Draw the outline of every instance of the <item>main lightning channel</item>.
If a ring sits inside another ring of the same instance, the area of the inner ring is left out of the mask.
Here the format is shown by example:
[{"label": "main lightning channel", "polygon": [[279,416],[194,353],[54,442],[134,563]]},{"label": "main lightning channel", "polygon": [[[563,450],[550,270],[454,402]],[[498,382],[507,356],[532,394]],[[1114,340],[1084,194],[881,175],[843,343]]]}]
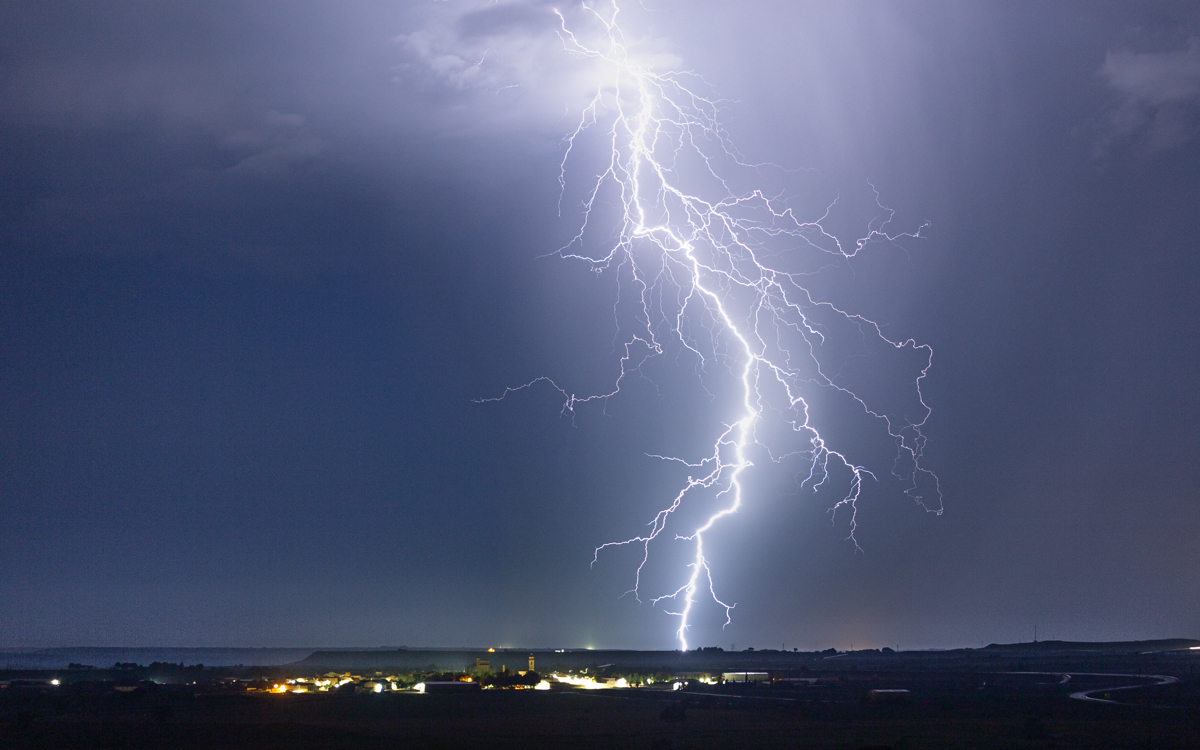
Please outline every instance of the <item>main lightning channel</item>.
[{"label": "main lightning channel", "polygon": [[[752,170],[769,165],[747,165],[728,141],[717,117],[717,102],[690,86],[691,74],[655,71],[633,57],[618,21],[621,13],[615,2],[601,10],[583,5],[599,30],[597,43],[584,43],[557,10],[560,36],[568,52],[592,60],[607,73],[570,136],[566,137],[559,184],[566,195],[568,164],[584,133],[601,128],[610,154],[582,200],[582,219],[575,237],[555,255],[587,262],[596,273],[615,267],[633,279],[638,330],[624,342],[619,375],[609,392],[579,397],[545,376],[506,390],[492,402],[539,384],[547,384],[563,395],[565,413],[588,401],[604,401],[620,393],[625,378],[664,350],[656,322],[664,321],[680,345],[698,359],[700,369],[717,358],[734,363],[741,403],[714,440],[711,454],[695,463],[676,457],[657,456],[697,470],[649,524],[649,532],[596,547],[592,564],[605,549],[634,545],[643,550],[630,593],[641,602],[642,577],[654,543],[665,531],[674,514],[694,495],[713,490],[718,507],[693,531],[673,537],[695,545],[686,580],[674,591],[650,600],[676,602],[677,640],[686,652],[693,610],[704,587],[730,623],[734,606],[719,598],[705,550],[705,534],[744,505],[743,473],[752,466],[751,447],[778,462],[789,456],[805,456],[808,474],[801,483],[816,491],[830,480],[833,466],[850,473],[846,494],[829,509],[834,517],[842,509],[849,511],[849,537],[856,545],[857,507],[865,479],[876,475],[830,446],[810,420],[805,388],[825,388],[850,399],[884,427],[898,449],[893,473],[908,482],[907,493],[930,512],[941,513],[941,495],[936,476],[921,464],[926,440],[921,431],[930,414],[920,388],[932,363],[932,348],[912,341],[891,341],[875,322],[814,296],[804,281],[815,272],[782,268],[768,242],[789,241],[793,249],[827,257],[829,264],[844,263],[870,242],[892,242],[921,232],[889,234],[890,217],[870,223],[867,233],[849,250],[821,226],[829,211],[813,222],[799,219],[783,198],[755,189],[738,194],[717,171],[721,161]],[[826,371],[818,354],[830,327],[814,317],[839,320],[899,351],[917,353],[923,360],[913,386],[920,406],[916,419],[901,419],[869,403]],[[612,189],[619,197],[618,232],[607,253],[597,256],[583,252],[602,191]],[[776,407],[802,446],[776,456],[758,437],[769,392],[781,396]],[[715,197],[683,189],[678,183],[690,160],[704,168],[703,178]],[[921,485],[931,487],[934,503],[924,503]]]}]

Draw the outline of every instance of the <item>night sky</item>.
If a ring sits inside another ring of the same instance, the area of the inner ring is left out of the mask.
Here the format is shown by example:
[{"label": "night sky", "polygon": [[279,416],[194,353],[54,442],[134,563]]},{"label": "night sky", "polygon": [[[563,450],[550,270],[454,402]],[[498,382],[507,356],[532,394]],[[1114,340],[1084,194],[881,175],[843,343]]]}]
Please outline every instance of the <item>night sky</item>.
[{"label": "night sky", "polygon": [[[563,415],[557,393],[534,388],[497,403],[475,403],[544,374],[580,393],[601,391],[616,375],[613,308],[618,277],[548,255],[577,230],[574,214],[557,210],[563,143],[591,92],[588,63],[565,53],[547,2],[27,2],[0,5],[0,645],[674,647],[675,619],[627,595],[638,556],[620,550],[591,565],[595,545],[636,535],[676,489],[680,473],[645,454],[687,454],[724,412],[692,365],[671,354],[617,398]],[[840,494],[797,489],[796,465],[757,473],[746,507],[713,541],[713,575],[735,612],[728,628],[709,612],[691,631],[692,645],[821,648],[970,646],[1039,639],[1200,637],[1200,241],[1200,6],[1187,2],[648,2],[625,8],[625,32],[664,66],[697,71],[720,99],[727,132],[748,160],[799,169],[788,187],[817,215],[837,199],[828,227],[851,243],[871,217],[873,185],[900,229],[930,228],[899,246],[874,245],[849,268],[840,298],[899,338],[931,344],[927,465],[940,476],[946,512],[927,514],[887,477],[891,459],[869,437],[831,423],[828,431],[884,478],[863,491],[855,546],[829,510]]]}]

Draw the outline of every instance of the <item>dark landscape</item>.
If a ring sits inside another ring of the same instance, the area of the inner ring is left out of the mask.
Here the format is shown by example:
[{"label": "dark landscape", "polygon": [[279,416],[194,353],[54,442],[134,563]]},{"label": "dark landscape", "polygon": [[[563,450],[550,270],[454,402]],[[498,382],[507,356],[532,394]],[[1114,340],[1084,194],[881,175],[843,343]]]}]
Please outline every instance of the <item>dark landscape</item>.
[{"label": "dark landscape", "polygon": [[[5,748],[313,748],[476,747],[719,748],[1193,748],[1200,745],[1200,649],[1200,641],[1172,640],[1117,643],[1039,642],[942,651],[785,652],[700,650],[696,652],[467,650],[320,651],[286,665],[209,667],[160,662],[147,665],[124,663],[102,668],[76,663],[65,669],[8,669],[0,673],[0,740]],[[613,684],[618,679],[645,686],[589,690],[556,680],[556,676]],[[496,670],[464,682],[477,659],[489,660]],[[532,654],[541,671],[517,675]],[[333,677],[328,691],[315,693],[314,684]],[[545,678],[546,689],[528,689]]]}]

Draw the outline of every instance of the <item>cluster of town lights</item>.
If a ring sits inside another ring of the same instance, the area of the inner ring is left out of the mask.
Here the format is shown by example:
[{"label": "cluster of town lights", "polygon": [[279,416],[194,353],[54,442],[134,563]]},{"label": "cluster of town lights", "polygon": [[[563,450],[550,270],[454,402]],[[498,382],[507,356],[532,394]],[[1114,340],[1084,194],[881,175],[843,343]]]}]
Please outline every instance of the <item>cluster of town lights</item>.
[{"label": "cluster of town lights", "polygon": [[[576,688],[588,690],[636,688],[654,684],[653,678],[647,678],[644,684],[639,682],[632,683],[625,677],[598,678],[587,674],[554,673],[532,686],[522,685],[510,687],[517,689],[531,689],[545,691],[552,690],[552,681]],[[295,678],[273,684],[269,691],[276,694],[322,692],[329,692],[362,679],[346,676],[323,678]],[[360,682],[366,692],[378,693],[408,690],[419,693],[426,693],[426,682],[419,682],[407,688],[393,677],[379,677]],[[671,690],[681,690],[687,685],[687,679],[673,678],[671,685]],[[717,680],[709,675],[702,675],[694,678],[705,684],[716,684]],[[468,676],[458,678],[463,682],[474,682],[474,678]],[[495,689],[495,685],[482,685],[482,689]]]},{"label": "cluster of town lights", "polygon": [[585,689],[604,689],[616,687],[621,688],[629,687],[628,681],[624,678],[620,678],[612,682],[598,682],[592,677],[584,675],[563,675],[556,673],[553,676],[556,681],[562,683]]},{"label": "cluster of town lights", "polygon": [[[558,682],[585,689],[603,689],[641,687],[641,684],[632,684],[624,677],[599,681],[588,675],[564,675],[556,673],[551,676]],[[705,674],[697,679],[704,684],[717,684],[717,680]],[[686,680],[675,680],[672,685],[672,690],[681,690],[686,684]],[[653,679],[647,679],[646,685],[653,684]],[[544,682],[548,687],[538,689],[549,689],[549,685]]]},{"label": "cluster of town lights", "polygon": [[[291,693],[324,692],[338,688],[355,681],[347,676],[340,679],[311,679],[297,678],[274,684],[269,691],[275,693]],[[402,689],[397,683],[390,680],[371,680],[366,683],[371,692],[382,693],[385,689],[394,691]]]}]

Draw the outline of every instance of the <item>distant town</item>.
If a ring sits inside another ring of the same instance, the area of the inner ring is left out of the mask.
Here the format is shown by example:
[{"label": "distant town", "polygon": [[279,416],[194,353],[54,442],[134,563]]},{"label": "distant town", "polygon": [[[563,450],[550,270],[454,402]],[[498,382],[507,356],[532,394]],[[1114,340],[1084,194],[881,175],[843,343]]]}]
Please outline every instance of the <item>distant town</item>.
[{"label": "distant town", "polygon": [[[541,653],[542,660],[557,662],[538,671],[539,654],[487,648],[486,655],[476,656],[464,669],[444,669],[432,661],[423,669],[322,670],[311,665],[336,660],[339,652],[318,652],[295,664],[257,668],[247,666],[205,667],[203,664],[118,662],[103,668],[91,664],[69,663],[65,668],[48,670],[6,670],[13,679],[0,680],[0,691],[45,693],[110,690],[117,693],[152,692],[174,686],[186,686],[205,693],[342,694],[412,692],[416,693],[471,692],[484,690],[579,690],[654,688],[660,690],[680,690],[701,685],[815,683],[817,678],[796,675],[807,671],[806,667],[789,666],[775,669],[741,669],[732,671],[660,668],[638,669],[637,664],[657,654],[668,653],[678,660],[682,652],[604,652],[562,650]],[[387,662],[402,654],[412,659],[436,658],[444,662],[448,652],[461,661],[463,652],[397,651],[394,652],[340,652],[345,658],[362,663],[373,659]],[[579,662],[581,656],[595,662],[600,657],[616,658],[624,662],[572,667],[561,662]],[[725,653],[721,648],[704,649],[695,653],[710,658]],[[773,652],[746,650],[760,658]],[[819,654],[825,657],[839,654],[834,648]],[[884,653],[877,650],[859,651],[860,655]],[[735,662],[743,655],[729,654]]]},{"label": "distant town", "polygon": [[393,747],[574,747],[717,748],[956,748],[965,746],[1008,750],[1015,747],[1200,748],[1200,640],[1175,640],[1114,643],[1040,642],[937,651],[858,650],[848,651],[723,650],[661,651],[472,649],[446,650],[397,649],[290,652],[224,650],[219,658],[288,657],[288,663],[206,665],[181,661],[106,661],[164,650],[68,649],[0,653],[0,657],[44,666],[0,669],[0,745],[17,748],[108,747],[306,749]]},{"label": "distant town", "polygon": [[[1152,657],[1176,661],[1191,674],[1200,660],[1200,641],[1177,640],[1090,644],[1049,641],[952,650],[899,652],[890,648],[807,652],[750,648],[737,652],[711,647],[688,651],[540,650],[499,649],[425,650],[416,649],[316,651],[292,663],[269,666],[213,666],[157,661],[146,664],[118,661],[107,666],[73,661],[60,668],[0,670],[2,693],[133,693],[185,688],[195,693],[295,694],[462,693],[485,691],[644,690],[754,693],[805,690],[808,695],[863,671],[876,674],[931,669],[976,672],[1001,668],[1010,673],[1072,668],[1081,672],[1098,663],[1111,671],[1134,654],[1143,662]],[[867,698],[894,697],[909,692],[902,679],[889,678],[867,687]],[[101,658],[103,649],[91,654]]]}]

